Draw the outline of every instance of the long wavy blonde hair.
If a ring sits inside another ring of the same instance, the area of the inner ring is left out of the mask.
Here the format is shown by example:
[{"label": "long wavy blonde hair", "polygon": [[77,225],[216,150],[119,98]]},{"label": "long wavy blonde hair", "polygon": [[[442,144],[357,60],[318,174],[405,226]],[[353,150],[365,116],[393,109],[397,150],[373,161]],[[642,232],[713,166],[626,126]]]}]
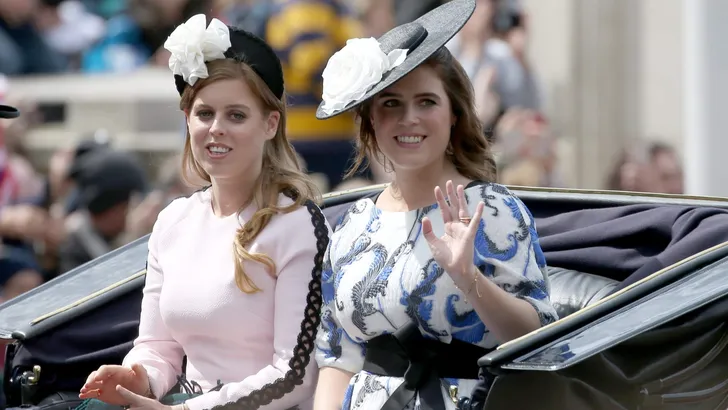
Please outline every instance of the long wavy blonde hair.
[{"label": "long wavy blonde hair", "polygon": [[[247,248],[268,223],[275,214],[292,212],[309,200],[320,203],[321,195],[315,185],[302,169],[295,152],[286,135],[286,98],[278,99],[264,82],[249,65],[229,59],[222,59],[207,63],[209,76],[196,82],[194,86],[187,86],[182,95],[179,109],[189,112],[198,92],[211,83],[222,80],[237,79],[245,81],[259,100],[266,114],[275,111],[281,113],[277,131],[273,139],[265,143],[263,154],[262,169],[250,199],[241,209],[254,202],[258,210],[253,215],[237,232],[234,240],[235,280],[239,289],[246,293],[255,293],[261,290],[245,272],[244,265],[246,261],[263,264],[270,275],[275,277],[277,272],[275,262],[266,254],[249,252]],[[210,184],[211,178],[195,159],[192,153],[189,131],[188,130],[182,158],[182,175],[187,182],[192,180],[190,171]],[[282,192],[294,201],[290,206],[282,207],[278,206],[279,196]]]}]

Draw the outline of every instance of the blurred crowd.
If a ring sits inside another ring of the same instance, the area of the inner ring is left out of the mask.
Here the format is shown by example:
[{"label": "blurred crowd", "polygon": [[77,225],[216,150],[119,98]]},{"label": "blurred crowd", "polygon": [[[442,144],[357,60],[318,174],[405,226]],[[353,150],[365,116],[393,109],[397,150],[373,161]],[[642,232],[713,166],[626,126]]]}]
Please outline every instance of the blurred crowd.
[{"label": "blurred crowd", "polygon": [[35,171],[23,153],[7,149],[0,152],[0,158],[4,158],[0,186],[2,190],[0,221],[0,234],[2,241],[0,248],[0,302],[14,297],[38,285],[149,233],[160,211],[175,198],[191,193],[195,188],[182,181],[178,156],[168,158],[155,179],[151,179],[137,155],[116,149],[106,133],[99,129],[73,146],[56,151],[47,165],[48,172],[44,175]]},{"label": "blurred crowd", "polygon": [[[351,37],[379,36],[396,25],[413,20],[440,4],[438,0],[0,0],[0,101],[12,97],[12,79],[20,76],[80,73],[121,73],[151,65],[167,66],[168,56],[162,45],[174,27],[198,12],[240,26],[266,39],[282,60],[290,109],[287,123],[288,135],[306,167],[325,192],[388,181],[388,173],[376,160],[350,180],[341,179],[350,163],[357,129],[354,117],[342,115],[328,121],[317,121],[314,114],[321,96],[321,74],[327,59]],[[23,143],[23,137],[34,125],[33,106],[23,107],[22,118],[0,122],[0,301],[7,300],[150,232],[159,211],[175,197],[193,192],[200,184],[183,181],[179,158],[172,152],[156,175],[150,175],[139,154],[115,149],[114,136],[97,129],[54,153],[47,164],[34,164]],[[558,136],[544,109],[537,68],[528,60],[529,15],[518,0],[479,0],[474,16],[447,47],[462,64],[473,82],[480,118],[497,155],[499,182],[511,185],[565,187],[559,164]],[[646,141],[625,150],[604,185],[607,189],[682,193],[682,172],[679,157],[671,147]]]}]

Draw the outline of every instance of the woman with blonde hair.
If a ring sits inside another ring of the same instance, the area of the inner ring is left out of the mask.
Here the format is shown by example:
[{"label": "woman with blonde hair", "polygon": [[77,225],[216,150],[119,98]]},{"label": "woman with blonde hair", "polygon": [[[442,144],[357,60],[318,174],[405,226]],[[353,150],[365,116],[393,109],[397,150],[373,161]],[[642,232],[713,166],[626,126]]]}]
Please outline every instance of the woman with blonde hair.
[{"label": "woman with blonde hair", "polygon": [[[315,202],[319,196],[311,180],[302,172],[285,134],[286,107],[282,68],[273,50],[258,37],[213,19],[207,27],[205,15],[197,15],[176,29],[165,43],[188,128],[183,157],[183,170],[192,170],[198,177],[210,182],[210,186],[188,197],[175,200],[160,213],[149,240],[149,254],[138,338],[121,365],[106,365],[91,374],[81,390],[80,398],[99,399],[84,404],[88,409],[100,404],[137,409],[201,410],[221,407],[283,409],[310,404],[317,372],[309,363],[319,313],[321,260],[328,242],[328,226]],[[186,392],[182,397],[166,395],[178,382]]]},{"label": "woman with blonde hair", "polygon": [[324,262],[322,291],[324,303],[316,357],[321,368],[314,405],[315,410],[399,410],[408,409],[433,410],[454,409],[459,401],[470,400],[478,379],[477,360],[489,350],[556,320],[556,312],[550,304],[546,265],[532,216],[523,203],[503,186],[494,183],[495,169],[492,153],[476,111],[472,86],[464,70],[443,45],[463,26],[475,8],[475,0],[451,0],[411,23],[397,27],[378,39],[350,39],[345,48],[333,55],[324,71],[323,102],[317,114],[322,120],[355,108],[360,118],[359,158],[377,158],[393,170],[393,180],[378,196],[363,198],[352,205],[335,228]]}]

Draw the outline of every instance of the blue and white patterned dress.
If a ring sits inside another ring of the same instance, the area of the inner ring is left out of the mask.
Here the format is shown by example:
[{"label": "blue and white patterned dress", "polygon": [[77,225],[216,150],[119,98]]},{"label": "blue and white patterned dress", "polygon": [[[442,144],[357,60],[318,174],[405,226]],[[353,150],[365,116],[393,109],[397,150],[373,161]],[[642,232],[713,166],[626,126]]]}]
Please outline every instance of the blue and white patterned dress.
[{"label": "blue and white patterned dress", "polygon": [[[322,275],[323,289],[322,325],[318,333],[316,358],[320,367],[335,367],[355,374],[346,393],[342,410],[378,410],[402,382],[404,378],[374,375],[362,370],[367,340],[383,334],[392,333],[412,320],[424,335],[448,344],[454,338],[486,348],[495,348],[498,343],[481,321],[464,295],[432,258],[428,245],[421,232],[421,220],[425,215],[431,219],[435,235],[442,236],[444,227],[438,204],[406,212],[389,212],[378,209],[371,198],[364,198],[351,206],[336,228],[326,253]],[[475,243],[475,263],[484,274],[508,292],[532,304],[538,312],[542,325],[555,321],[558,317],[550,304],[546,262],[540,247],[533,218],[524,204],[504,187],[496,184],[468,186],[465,192],[471,216],[480,199],[486,203]],[[469,396],[477,380],[442,379],[443,395],[448,410],[456,408],[448,393],[449,386],[457,385],[460,396]],[[409,407],[417,410],[420,402],[418,398]]]}]

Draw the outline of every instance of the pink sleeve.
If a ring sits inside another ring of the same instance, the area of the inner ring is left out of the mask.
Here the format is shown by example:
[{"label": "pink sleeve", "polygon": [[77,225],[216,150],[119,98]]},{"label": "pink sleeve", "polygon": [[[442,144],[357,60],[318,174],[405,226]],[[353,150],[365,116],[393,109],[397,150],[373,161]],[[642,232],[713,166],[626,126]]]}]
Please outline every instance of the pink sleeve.
[{"label": "pink sleeve", "polygon": [[[277,228],[288,229],[277,233],[277,240],[282,241],[278,245],[285,256],[275,261],[278,266],[278,276],[275,289],[274,340],[274,353],[271,363],[254,375],[248,377],[240,382],[227,384],[218,391],[209,392],[185,402],[190,410],[201,410],[210,409],[217,405],[233,402],[284,377],[287,372],[291,370],[289,363],[293,355],[293,350],[297,343],[307,304],[307,297],[314,267],[317,260],[317,246],[308,212],[302,209],[307,221],[300,218],[292,223],[308,224],[309,229],[290,229],[291,224],[279,224]],[[284,410],[305,402],[313,397],[318,369],[314,360],[310,360],[305,372],[303,383],[295,387],[293,391],[259,408],[270,410]]]},{"label": "pink sleeve", "polygon": [[124,359],[123,364],[129,366],[134,363],[142,364],[148,373],[151,389],[156,398],[160,398],[168,392],[177,382],[177,376],[182,373],[183,349],[173,338],[169,333],[162,319],[160,312],[160,294],[164,280],[163,273],[157,259],[157,248],[160,234],[159,230],[160,220],[158,219],[149,240],[149,250],[147,264],[146,282],[144,287],[138,338],[134,342],[134,346]]}]

